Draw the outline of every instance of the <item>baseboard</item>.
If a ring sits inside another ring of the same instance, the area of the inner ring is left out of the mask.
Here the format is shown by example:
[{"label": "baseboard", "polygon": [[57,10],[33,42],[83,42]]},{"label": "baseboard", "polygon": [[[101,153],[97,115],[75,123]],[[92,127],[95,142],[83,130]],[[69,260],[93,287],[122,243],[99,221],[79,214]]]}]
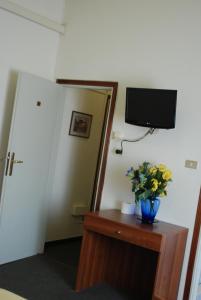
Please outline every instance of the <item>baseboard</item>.
[{"label": "baseboard", "polygon": [[60,244],[69,242],[74,241],[80,241],[82,240],[82,236],[78,236],[74,237],[71,237],[69,238],[56,240],[50,241],[45,242],[45,247],[49,245]]}]

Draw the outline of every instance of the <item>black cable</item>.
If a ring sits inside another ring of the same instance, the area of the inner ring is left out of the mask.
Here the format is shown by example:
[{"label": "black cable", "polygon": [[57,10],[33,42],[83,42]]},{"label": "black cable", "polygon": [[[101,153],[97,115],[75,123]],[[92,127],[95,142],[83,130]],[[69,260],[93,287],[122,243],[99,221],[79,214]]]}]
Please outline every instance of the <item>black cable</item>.
[{"label": "black cable", "polygon": [[137,142],[143,139],[149,134],[153,134],[153,133],[155,129],[156,128],[149,128],[149,130],[142,136],[136,139],[131,139],[133,140],[129,139],[122,139],[121,142],[121,147],[120,149],[116,149],[115,153],[118,154],[122,154],[123,152],[123,143],[126,142]]}]

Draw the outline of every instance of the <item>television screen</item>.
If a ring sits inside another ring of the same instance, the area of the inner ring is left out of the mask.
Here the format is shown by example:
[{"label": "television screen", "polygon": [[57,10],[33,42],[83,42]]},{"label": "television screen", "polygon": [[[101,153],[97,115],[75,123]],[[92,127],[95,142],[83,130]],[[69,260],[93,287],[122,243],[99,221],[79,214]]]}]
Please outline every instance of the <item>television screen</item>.
[{"label": "television screen", "polygon": [[169,129],[175,127],[176,107],[177,90],[152,89],[138,88],[134,88],[128,87],[126,90],[126,101],[125,122],[136,125],[153,128],[162,128]]}]

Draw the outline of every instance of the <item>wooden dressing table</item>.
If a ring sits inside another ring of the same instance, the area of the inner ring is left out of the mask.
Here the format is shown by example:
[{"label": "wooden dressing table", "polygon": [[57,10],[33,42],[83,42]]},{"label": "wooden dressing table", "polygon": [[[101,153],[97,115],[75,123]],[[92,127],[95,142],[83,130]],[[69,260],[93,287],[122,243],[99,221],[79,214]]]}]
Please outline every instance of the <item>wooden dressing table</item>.
[{"label": "wooden dressing table", "polygon": [[152,225],[141,224],[141,222],[136,216],[123,214],[118,210],[104,210],[106,211],[93,212],[86,214],[84,222],[84,234],[83,239],[76,285],[76,292],[98,283],[105,282],[115,287],[123,289],[133,296],[133,299],[140,300],[176,300],[177,296],[188,230],[186,228],[167,223],[161,221]]}]

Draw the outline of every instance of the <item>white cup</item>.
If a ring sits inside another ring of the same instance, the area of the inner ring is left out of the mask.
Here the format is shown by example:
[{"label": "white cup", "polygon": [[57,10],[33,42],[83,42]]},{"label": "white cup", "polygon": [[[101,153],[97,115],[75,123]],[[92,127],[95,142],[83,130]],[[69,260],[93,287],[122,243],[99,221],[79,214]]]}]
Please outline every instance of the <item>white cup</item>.
[{"label": "white cup", "polygon": [[133,203],[123,202],[121,208],[121,213],[126,214],[134,214],[135,212],[135,203]]}]

